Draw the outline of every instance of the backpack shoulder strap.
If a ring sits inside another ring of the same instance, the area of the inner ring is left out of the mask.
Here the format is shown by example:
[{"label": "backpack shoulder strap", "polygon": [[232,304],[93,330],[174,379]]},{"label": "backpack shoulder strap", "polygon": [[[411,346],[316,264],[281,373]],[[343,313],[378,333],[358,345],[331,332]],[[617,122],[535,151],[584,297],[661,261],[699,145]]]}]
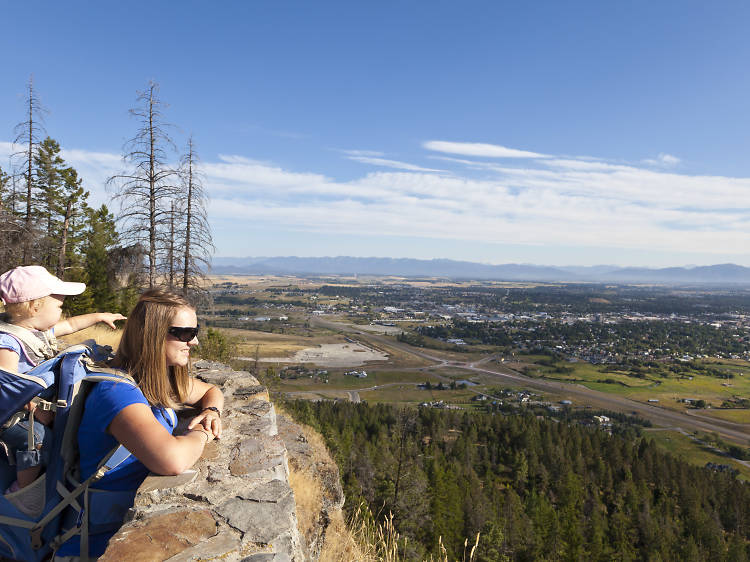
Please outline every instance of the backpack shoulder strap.
[{"label": "backpack shoulder strap", "polygon": [[32,359],[32,363],[38,363],[39,361],[53,357],[56,353],[55,347],[56,341],[51,331],[35,333],[29,329],[0,320],[0,332],[8,334],[12,336],[20,342],[25,353],[28,359]]},{"label": "backpack shoulder strap", "polygon": [[81,360],[87,372],[87,380],[99,382],[102,381],[117,381],[126,382],[134,386],[137,386],[135,379],[126,371],[115,368],[100,365],[96,363],[88,356],[82,356]]}]

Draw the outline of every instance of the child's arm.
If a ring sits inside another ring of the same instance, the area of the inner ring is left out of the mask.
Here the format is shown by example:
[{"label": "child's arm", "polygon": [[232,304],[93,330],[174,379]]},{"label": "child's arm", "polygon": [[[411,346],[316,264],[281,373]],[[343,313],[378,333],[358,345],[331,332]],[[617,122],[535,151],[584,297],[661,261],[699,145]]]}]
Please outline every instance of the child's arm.
[{"label": "child's arm", "polygon": [[17,373],[19,361],[19,354],[13,350],[4,348],[0,348],[0,369],[13,373]]},{"label": "child's arm", "polygon": [[114,322],[127,319],[124,315],[113,313],[92,313],[68,318],[57,323],[54,327],[54,333],[56,337],[63,336],[82,330],[100,322],[106,323],[111,329],[116,329]]}]

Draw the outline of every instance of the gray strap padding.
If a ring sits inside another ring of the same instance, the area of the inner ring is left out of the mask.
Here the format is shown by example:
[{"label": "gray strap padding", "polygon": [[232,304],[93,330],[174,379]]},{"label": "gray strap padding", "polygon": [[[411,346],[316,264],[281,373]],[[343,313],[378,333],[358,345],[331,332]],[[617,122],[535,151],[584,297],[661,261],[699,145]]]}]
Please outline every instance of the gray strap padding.
[{"label": "gray strap padding", "polygon": [[26,411],[22,410],[17,412],[6,422],[2,426],[3,430],[7,429],[11,427],[20,421],[25,417],[25,412]]},{"label": "gray strap padding", "polygon": [[0,516],[0,524],[5,525],[20,527],[28,529],[33,529],[36,524],[35,522],[6,516]]},{"label": "gray strap padding", "polygon": [[8,334],[16,338],[23,346],[25,351],[31,352],[35,357],[26,357],[36,363],[41,359],[48,359],[54,357],[57,353],[56,348],[57,342],[52,331],[40,332],[36,333],[26,328],[0,320],[0,331]]},{"label": "gray strap padding", "polygon": [[28,450],[31,451],[37,450],[35,448],[34,419],[34,411],[32,408],[29,413],[28,426],[28,439],[27,437],[28,445]]},{"label": "gray strap padding", "polygon": [[[33,544],[35,540],[41,540],[41,534],[45,526],[64,509],[69,505],[73,505],[77,497],[87,491],[90,486],[101,478],[110,470],[116,467],[130,456],[130,452],[124,446],[120,445],[111,450],[100,463],[98,468],[92,475],[70,492],[63,488],[62,498],[60,502],[38,522],[32,525],[30,529]],[[51,543],[55,549],[61,544],[59,535]],[[88,528],[87,524],[88,514],[86,509],[84,521],[86,532]],[[88,499],[84,495],[84,506],[88,506]],[[80,514],[80,506],[78,510]]]}]

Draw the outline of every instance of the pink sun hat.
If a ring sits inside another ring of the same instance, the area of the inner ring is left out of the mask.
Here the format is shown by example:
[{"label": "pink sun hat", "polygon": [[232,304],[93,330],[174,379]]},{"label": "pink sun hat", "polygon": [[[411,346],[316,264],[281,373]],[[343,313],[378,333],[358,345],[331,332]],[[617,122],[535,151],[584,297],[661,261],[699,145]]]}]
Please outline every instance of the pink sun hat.
[{"label": "pink sun hat", "polygon": [[50,273],[43,266],[19,266],[0,275],[0,296],[5,304],[26,302],[51,295],[77,295],[82,293],[86,287],[85,283],[73,282],[65,282]]}]

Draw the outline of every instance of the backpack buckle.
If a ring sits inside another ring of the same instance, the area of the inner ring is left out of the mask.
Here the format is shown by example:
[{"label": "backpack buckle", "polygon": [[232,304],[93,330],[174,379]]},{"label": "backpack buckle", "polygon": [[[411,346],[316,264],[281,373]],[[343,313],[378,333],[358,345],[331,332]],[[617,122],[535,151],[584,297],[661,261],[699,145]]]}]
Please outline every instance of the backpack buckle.
[{"label": "backpack buckle", "polygon": [[42,535],[43,527],[36,527],[30,530],[31,540],[31,545],[34,550],[39,550],[43,545],[42,539]]}]

